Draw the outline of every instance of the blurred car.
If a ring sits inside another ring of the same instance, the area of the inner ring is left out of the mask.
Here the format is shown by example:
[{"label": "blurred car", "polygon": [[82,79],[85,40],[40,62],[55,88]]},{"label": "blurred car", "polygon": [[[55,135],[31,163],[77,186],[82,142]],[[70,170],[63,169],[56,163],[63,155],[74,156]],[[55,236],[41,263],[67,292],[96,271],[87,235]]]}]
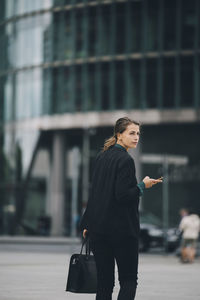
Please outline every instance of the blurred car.
[{"label": "blurred car", "polygon": [[141,213],[140,218],[140,232],[139,247],[139,251],[142,252],[146,252],[151,248],[160,248],[167,247],[167,251],[171,252],[176,250],[179,245],[180,238],[180,234],[179,230],[176,229],[178,228],[169,228],[166,233],[166,244],[165,241],[165,233],[161,226],[161,224],[160,220],[151,214],[147,214]]}]

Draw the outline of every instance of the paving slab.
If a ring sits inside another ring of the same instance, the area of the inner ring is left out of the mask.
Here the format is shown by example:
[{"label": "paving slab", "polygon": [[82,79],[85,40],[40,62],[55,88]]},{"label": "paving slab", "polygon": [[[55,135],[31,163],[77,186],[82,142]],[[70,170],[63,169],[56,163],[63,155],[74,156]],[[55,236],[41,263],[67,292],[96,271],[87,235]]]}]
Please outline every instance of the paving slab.
[{"label": "paving slab", "polygon": [[[72,252],[78,249],[77,244],[73,249],[64,245],[57,245],[57,251],[53,247],[54,251],[49,250],[50,245],[46,245],[40,252],[38,247],[36,252],[34,248],[27,248],[23,245],[15,249],[16,245],[0,245],[0,300],[85,300],[95,300],[95,295],[81,295],[65,292],[65,288],[67,277],[69,261]],[[170,255],[166,256],[161,254],[141,254],[139,261],[139,283],[137,293],[136,300],[196,300],[200,299],[200,261],[199,257],[193,264],[181,264],[176,256]],[[117,273],[116,276],[116,284],[112,300],[116,300],[119,289],[119,285],[117,281]]]}]

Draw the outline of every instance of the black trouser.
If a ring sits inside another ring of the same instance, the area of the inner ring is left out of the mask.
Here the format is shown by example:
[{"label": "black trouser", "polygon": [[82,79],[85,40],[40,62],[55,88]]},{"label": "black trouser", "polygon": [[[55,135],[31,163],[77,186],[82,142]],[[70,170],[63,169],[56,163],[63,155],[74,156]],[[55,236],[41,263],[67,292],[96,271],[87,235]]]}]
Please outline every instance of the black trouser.
[{"label": "black trouser", "polygon": [[133,300],[135,296],[137,284],[138,260],[138,239],[129,236],[119,237],[109,236],[97,234],[91,234],[90,239],[91,248],[93,252],[95,258],[97,269],[97,276],[98,284],[97,289],[96,300],[112,300],[112,294],[115,281],[115,259],[117,264],[118,270],[118,277],[120,285],[120,289],[118,297],[118,300]]}]

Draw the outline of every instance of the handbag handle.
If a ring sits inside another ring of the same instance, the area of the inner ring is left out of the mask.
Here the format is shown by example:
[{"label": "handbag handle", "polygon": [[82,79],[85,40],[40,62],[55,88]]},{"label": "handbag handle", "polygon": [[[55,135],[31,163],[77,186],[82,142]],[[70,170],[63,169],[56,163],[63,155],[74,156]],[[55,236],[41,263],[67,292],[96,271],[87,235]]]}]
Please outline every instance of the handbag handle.
[{"label": "handbag handle", "polygon": [[83,239],[81,249],[80,254],[82,254],[84,245],[85,245],[85,251],[86,255],[90,255],[91,250],[89,241],[89,237],[87,235],[86,238]]}]

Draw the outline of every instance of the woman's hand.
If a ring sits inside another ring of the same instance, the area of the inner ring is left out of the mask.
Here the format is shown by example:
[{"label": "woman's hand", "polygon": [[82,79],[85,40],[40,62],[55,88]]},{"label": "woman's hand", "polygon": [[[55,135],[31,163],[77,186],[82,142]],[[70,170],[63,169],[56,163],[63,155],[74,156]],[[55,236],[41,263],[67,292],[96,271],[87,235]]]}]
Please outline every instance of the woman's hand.
[{"label": "woman's hand", "polygon": [[150,188],[154,185],[158,183],[161,183],[163,178],[164,177],[162,177],[158,179],[153,179],[148,176],[147,176],[143,179],[144,185],[145,183],[145,188]]},{"label": "woman's hand", "polygon": [[88,232],[88,230],[84,229],[83,232],[83,238],[86,238],[86,236]]}]

